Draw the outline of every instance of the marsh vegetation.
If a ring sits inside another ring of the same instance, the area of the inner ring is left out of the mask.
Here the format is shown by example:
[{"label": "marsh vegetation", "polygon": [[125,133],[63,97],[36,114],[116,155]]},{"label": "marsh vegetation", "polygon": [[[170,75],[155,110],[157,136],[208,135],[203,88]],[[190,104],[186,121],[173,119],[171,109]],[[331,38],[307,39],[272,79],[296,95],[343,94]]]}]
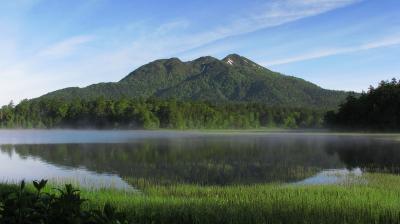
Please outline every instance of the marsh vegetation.
[{"label": "marsh vegetation", "polygon": [[[382,174],[366,174],[362,176],[349,176],[345,182],[333,185],[316,185],[310,186],[298,185],[276,184],[239,185],[223,186],[205,186],[189,184],[160,185],[141,180],[142,181],[126,179],[140,188],[140,192],[130,192],[107,189],[89,190],[83,189],[78,196],[88,200],[78,206],[81,212],[96,217],[100,216],[105,220],[120,220],[130,223],[251,223],[367,223],[400,223],[400,179],[398,175]],[[59,193],[49,186],[41,190],[47,194],[54,195],[55,199],[62,196],[64,192]],[[14,189],[18,192],[18,185],[1,185],[0,193]],[[29,190],[33,191],[33,186],[28,186]],[[107,209],[113,212],[107,213]],[[114,223],[110,221],[105,223]]]}]

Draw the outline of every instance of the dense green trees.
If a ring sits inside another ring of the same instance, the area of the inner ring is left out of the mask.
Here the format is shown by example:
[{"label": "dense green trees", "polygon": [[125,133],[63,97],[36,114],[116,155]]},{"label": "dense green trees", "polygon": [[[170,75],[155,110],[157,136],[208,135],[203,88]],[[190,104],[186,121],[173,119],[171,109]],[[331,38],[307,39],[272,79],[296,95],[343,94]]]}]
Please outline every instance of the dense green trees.
[{"label": "dense green trees", "polygon": [[323,111],[297,108],[286,108],[270,107],[255,103],[239,103],[221,104],[201,102],[183,102],[172,100],[149,99],[145,100],[123,98],[119,100],[108,100],[101,97],[94,100],[88,101],[77,98],[69,101],[58,99],[50,99],[24,100],[16,106],[12,103],[0,108],[0,127],[5,128],[121,128],[153,129],[158,128],[185,129],[218,128],[243,128],[276,127],[301,128],[320,127],[322,123]]},{"label": "dense green trees", "polygon": [[276,107],[300,107],[334,109],[340,103],[344,101],[348,93],[343,91],[335,91],[323,89],[316,85],[299,78],[283,75],[265,68],[246,58],[233,54],[221,60],[211,57],[203,57],[190,61],[184,62],[176,58],[156,60],[140,67],[118,82],[94,84],[84,88],[68,88],[49,93],[40,98],[52,99],[57,98],[67,100],[73,100],[77,98],[88,100],[95,100],[102,96],[108,100],[118,100],[124,97],[147,99],[153,97],[164,99],[175,99],[179,101],[203,101],[225,103],[255,102]]},{"label": "dense green trees", "polygon": [[325,118],[328,125],[337,128],[371,130],[382,130],[391,131],[400,129],[400,82],[393,78],[391,81],[381,81],[377,88],[371,86],[367,93],[362,93],[360,97],[356,97],[353,95],[348,96],[346,102],[340,105],[338,112],[331,111],[327,113]]}]

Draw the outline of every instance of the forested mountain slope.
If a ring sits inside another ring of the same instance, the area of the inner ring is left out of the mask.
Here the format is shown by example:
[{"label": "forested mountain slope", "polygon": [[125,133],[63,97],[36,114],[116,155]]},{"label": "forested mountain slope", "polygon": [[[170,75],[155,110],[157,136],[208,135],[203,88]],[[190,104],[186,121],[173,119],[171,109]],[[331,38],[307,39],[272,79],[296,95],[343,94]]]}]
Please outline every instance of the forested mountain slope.
[{"label": "forested mountain slope", "polygon": [[271,106],[290,107],[302,107],[335,108],[346,98],[347,92],[327,90],[305,80],[271,71],[239,55],[231,54],[221,60],[211,57],[202,57],[192,61],[184,62],[176,58],[156,60],[140,67],[118,82],[112,83],[101,83],[82,88],[68,88],[49,93],[39,99],[58,98],[68,100],[79,98],[87,100],[93,100],[102,96],[106,99],[137,98],[162,98],[175,99],[179,101],[201,101],[235,103],[240,102],[254,102]]}]

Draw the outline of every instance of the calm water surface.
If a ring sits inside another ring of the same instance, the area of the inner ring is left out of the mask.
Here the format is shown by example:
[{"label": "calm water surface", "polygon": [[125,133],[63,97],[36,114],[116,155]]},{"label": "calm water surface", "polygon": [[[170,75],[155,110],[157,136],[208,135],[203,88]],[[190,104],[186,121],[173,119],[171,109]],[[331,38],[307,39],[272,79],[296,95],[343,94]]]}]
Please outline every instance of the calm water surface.
[{"label": "calm water surface", "polygon": [[379,172],[400,173],[400,146],[399,135],[346,135],[311,133],[212,133],[198,132],[150,131],[117,131],[23,130],[0,130],[0,181],[14,182],[22,180],[48,179],[60,182],[75,182],[88,187],[113,187],[127,189],[132,187],[126,181],[128,177],[132,182],[143,180],[164,184],[175,183],[188,183],[216,185],[265,183],[274,182],[309,184],[332,183],[338,182],[348,175],[360,175],[364,172]]}]

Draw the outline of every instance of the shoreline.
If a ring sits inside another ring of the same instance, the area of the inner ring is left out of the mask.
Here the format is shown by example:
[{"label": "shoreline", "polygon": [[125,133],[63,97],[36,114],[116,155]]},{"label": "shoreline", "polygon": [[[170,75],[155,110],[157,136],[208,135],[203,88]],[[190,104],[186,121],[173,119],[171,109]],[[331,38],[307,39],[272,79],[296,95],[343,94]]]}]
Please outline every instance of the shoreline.
[{"label": "shoreline", "polygon": [[311,129],[299,129],[277,128],[260,128],[238,129],[206,129],[208,128],[200,129],[111,129],[81,128],[53,128],[49,129],[45,128],[0,128],[0,132],[3,131],[89,131],[108,132],[112,131],[121,132],[167,132],[188,133],[192,133],[196,132],[201,133],[256,133],[305,133],[338,134],[361,134],[370,135],[395,134],[400,134],[400,131],[395,132],[377,131],[353,131],[345,130],[341,131],[335,130],[330,130],[325,128],[317,129],[319,128]]}]

